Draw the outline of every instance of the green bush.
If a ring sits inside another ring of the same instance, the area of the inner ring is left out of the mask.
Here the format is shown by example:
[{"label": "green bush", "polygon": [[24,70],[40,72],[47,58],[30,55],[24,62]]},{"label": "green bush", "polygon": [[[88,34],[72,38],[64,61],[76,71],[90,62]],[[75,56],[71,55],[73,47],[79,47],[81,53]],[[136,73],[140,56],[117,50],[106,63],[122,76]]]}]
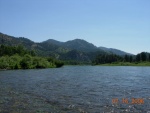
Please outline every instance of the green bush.
[{"label": "green bush", "polygon": [[34,57],[28,54],[27,54],[23,56],[17,55],[19,54],[15,54],[11,56],[4,56],[0,57],[0,69],[27,69],[42,68],[47,68],[60,67],[64,65],[63,62],[55,60],[52,58],[51,58],[35,57],[34,55]]},{"label": "green bush", "polygon": [[23,57],[23,58],[20,63],[22,69],[30,69],[34,68],[32,64],[33,64],[33,60],[31,56],[27,54]]},{"label": "green bush", "polygon": [[7,56],[3,56],[1,57],[0,58],[0,69],[8,69],[9,68],[9,64],[8,60],[10,58]]},{"label": "green bush", "polygon": [[33,58],[33,66],[36,68],[45,68],[49,67],[49,63],[46,59],[38,57],[34,57],[36,58]]},{"label": "green bush", "polygon": [[59,61],[55,61],[56,68],[57,67],[61,67],[65,64],[63,62]]},{"label": "green bush", "polygon": [[11,69],[20,69],[21,68],[20,64],[21,58],[19,55],[12,55],[14,56],[10,56],[8,61],[9,63],[10,70]]}]

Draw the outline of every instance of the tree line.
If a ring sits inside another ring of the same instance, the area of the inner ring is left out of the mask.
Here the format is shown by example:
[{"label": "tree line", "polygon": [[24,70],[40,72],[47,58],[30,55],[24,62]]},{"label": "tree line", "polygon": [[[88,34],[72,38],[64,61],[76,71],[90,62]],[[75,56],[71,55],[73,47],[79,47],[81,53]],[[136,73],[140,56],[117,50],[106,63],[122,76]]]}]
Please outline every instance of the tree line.
[{"label": "tree line", "polygon": [[142,52],[136,55],[127,55],[121,56],[113,54],[100,54],[96,56],[96,58],[91,62],[96,65],[99,64],[103,64],[117,62],[128,62],[132,63],[133,62],[150,62],[150,53],[144,52]]},{"label": "tree line", "polygon": [[26,50],[24,47],[19,45],[20,46],[12,46],[0,45],[0,69],[30,69],[41,68],[45,68],[60,67],[64,65],[62,61],[56,60],[50,57],[42,57],[36,56],[35,52],[33,50],[31,51]]},{"label": "tree line", "polygon": [[28,55],[35,56],[36,55],[34,51],[32,50],[30,51],[26,49],[21,45],[16,46],[12,46],[0,45],[0,56],[5,56],[6,55],[11,56],[15,54],[18,54],[20,56],[24,56],[26,54],[30,54]]}]

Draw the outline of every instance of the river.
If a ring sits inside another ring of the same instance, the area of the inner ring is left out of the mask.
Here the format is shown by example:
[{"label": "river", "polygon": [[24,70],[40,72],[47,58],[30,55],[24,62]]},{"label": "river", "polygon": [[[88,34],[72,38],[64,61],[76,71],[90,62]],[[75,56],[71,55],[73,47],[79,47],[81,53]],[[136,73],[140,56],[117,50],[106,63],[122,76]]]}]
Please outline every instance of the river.
[{"label": "river", "polygon": [[150,113],[150,67],[123,66],[65,66],[61,68],[40,69],[22,70],[14,70],[0,71],[0,112],[3,113],[49,113],[131,113]]}]

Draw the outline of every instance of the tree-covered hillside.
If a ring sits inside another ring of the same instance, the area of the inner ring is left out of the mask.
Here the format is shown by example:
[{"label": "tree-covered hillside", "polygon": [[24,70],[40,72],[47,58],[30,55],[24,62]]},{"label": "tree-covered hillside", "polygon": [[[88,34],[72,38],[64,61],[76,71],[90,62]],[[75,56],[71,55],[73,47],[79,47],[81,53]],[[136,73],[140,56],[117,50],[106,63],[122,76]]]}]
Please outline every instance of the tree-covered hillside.
[{"label": "tree-covered hillside", "polygon": [[[75,58],[76,59],[71,59],[73,58],[71,53],[73,52],[71,51],[75,51],[71,48],[68,48],[63,46],[59,44],[58,44],[59,42],[58,41],[52,40],[48,40],[40,43],[36,43],[26,38],[16,37],[11,36],[0,33],[0,45],[4,45],[15,46],[21,45],[27,49],[27,50],[34,51],[37,56],[48,57],[52,57],[59,60],[66,60],[66,58],[68,58],[72,60],[73,61],[78,60]],[[75,54],[80,57],[80,54],[83,52],[77,52],[72,54]],[[81,60],[83,56],[82,54],[81,58]],[[89,56],[85,56],[83,57],[87,57]],[[85,61],[87,62],[90,60]],[[57,42],[58,42],[57,44],[56,42]],[[86,55],[85,53],[84,55]],[[79,57],[78,59],[80,59]]]}]

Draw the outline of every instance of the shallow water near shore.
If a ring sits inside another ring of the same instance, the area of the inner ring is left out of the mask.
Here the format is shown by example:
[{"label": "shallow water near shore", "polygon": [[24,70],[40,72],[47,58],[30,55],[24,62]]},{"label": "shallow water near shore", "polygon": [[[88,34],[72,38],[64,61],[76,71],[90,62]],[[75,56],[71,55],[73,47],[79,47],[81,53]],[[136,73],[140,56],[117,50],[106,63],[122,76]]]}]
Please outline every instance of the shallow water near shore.
[{"label": "shallow water near shore", "polygon": [[[37,112],[44,113],[104,113],[143,113],[150,112],[150,67],[145,67],[127,66],[129,67],[121,66],[65,66],[61,68],[40,69],[24,70],[14,70],[0,71],[0,113],[6,112],[17,113],[15,112],[26,113],[39,113]],[[132,103],[132,99],[142,99],[145,101],[142,103]],[[126,103],[122,101],[124,99],[129,100]],[[118,99],[118,101],[112,102],[113,99]]]}]

